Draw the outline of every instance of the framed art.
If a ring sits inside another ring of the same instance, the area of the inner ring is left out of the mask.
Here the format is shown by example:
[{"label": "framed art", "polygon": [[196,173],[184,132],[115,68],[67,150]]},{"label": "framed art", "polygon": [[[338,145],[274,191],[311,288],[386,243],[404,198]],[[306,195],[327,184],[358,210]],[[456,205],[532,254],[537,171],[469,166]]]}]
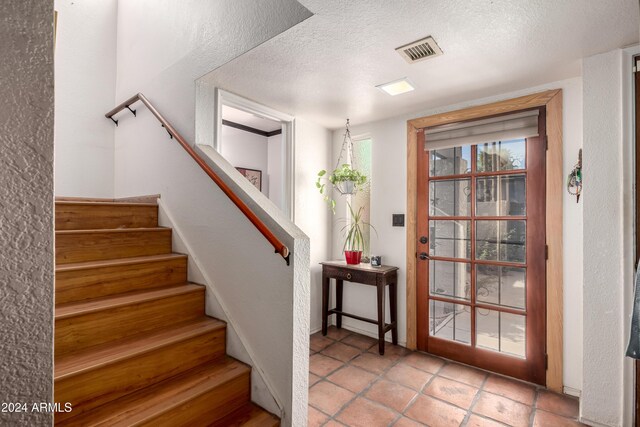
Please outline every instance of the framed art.
[{"label": "framed art", "polygon": [[236,167],[237,170],[244,176],[260,191],[262,191],[262,171],[253,169],[244,168]]}]

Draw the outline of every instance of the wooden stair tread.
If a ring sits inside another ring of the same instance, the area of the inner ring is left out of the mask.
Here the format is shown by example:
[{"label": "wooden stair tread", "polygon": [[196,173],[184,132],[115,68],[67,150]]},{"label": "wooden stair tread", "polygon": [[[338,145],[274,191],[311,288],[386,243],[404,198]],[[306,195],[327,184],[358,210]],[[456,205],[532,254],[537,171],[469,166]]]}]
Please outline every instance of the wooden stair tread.
[{"label": "wooden stair tread", "polygon": [[160,299],[192,292],[203,292],[204,288],[202,285],[186,283],[184,285],[174,286],[134,292],[99,298],[82,302],[76,302],[64,304],[56,306],[55,315],[55,319],[58,320],[108,309]]},{"label": "wooden stair tread", "polygon": [[105,260],[89,261],[57,265],[55,269],[56,273],[70,271],[106,267],[112,267],[129,265],[143,263],[159,262],[169,260],[183,258],[187,258],[187,255],[176,253],[171,253],[167,254],[151,255],[146,256],[122,258]]},{"label": "wooden stair tread", "polygon": [[154,207],[158,206],[157,203],[131,202],[100,201],[74,200],[56,200],[54,204],[61,206],[104,206],[125,207],[138,206],[149,207]]},{"label": "wooden stair tread", "polygon": [[210,427],[275,427],[280,426],[280,421],[277,417],[253,403],[250,403],[221,419],[211,424]]},{"label": "wooden stair tread", "polygon": [[241,375],[249,375],[251,368],[243,363],[231,358],[227,357],[225,359],[209,365],[200,366],[191,370],[108,403],[77,417],[71,418],[65,425],[73,426],[77,425],[88,426],[133,426],[147,422],[184,404],[208,391],[220,386]]},{"label": "wooden stair tread", "polygon": [[217,319],[205,317],[195,321],[190,321],[174,327],[139,337],[135,336],[118,342],[112,342],[94,347],[78,353],[63,356],[56,360],[54,377],[55,381],[93,369],[150,352],[156,349],[215,330],[225,328],[227,324]]},{"label": "wooden stair tread", "polygon": [[56,235],[67,235],[86,234],[117,233],[123,233],[146,232],[164,232],[172,229],[165,227],[140,227],[138,228],[123,228],[101,229],[89,229],[67,230],[56,230]]},{"label": "wooden stair tread", "polygon": [[54,418],[55,425],[86,426],[104,426],[170,427],[181,425],[226,427],[231,426],[259,427],[280,426],[279,419],[251,402],[251,367],[226,356],[226,323],[205,315],[205,287],[188,282],[188,256],[172,252],[172,229],[158,226],[158,196],[143,196],[137,198],[115,199],[56,198],[55,246],[56,278],[54,399],[73,403],[74,413],[57,413]]}]

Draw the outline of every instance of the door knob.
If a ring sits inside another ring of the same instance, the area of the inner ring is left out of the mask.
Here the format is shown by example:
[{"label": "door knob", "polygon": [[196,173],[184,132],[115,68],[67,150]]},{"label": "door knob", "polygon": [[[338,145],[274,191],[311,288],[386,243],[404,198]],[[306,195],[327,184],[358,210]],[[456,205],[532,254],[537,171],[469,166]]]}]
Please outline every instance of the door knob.
[{"label": "door knob", "polygon": [[421,244],[425,244],[428,243],[428,238],[425,236],[421,236],[419,240]]},{"label": "door knob", "polygon": [[419,254],[419,258],[422,260],[427,260],[429,257],[426,252],[422,252]]}]

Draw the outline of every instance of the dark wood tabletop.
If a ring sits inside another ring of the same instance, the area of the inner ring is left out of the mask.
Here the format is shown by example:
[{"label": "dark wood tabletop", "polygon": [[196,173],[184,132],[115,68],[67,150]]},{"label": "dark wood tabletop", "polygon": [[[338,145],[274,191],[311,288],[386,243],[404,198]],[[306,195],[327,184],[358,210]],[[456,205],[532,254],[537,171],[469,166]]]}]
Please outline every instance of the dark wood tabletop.
[{"label": "dark wood tabletop", "polygon": [[332,266],[346,268],[354,270],[361,271],[380,273],[386,273],[392,271],[398,270],[398,267],[390,266],[383,265],[379,267],[374,267],[369,264],[363,263],[355,265],[347,264],[346,261],[326,261],[319,263],[322,265]]}]

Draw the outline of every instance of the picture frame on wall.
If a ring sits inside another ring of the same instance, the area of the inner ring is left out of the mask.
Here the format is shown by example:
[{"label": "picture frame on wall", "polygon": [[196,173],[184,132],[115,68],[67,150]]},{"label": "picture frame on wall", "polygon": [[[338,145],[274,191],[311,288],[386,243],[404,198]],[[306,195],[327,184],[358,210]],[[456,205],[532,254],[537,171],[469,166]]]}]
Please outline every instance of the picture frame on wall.
[{"label": "picture frame on wall", "polygon": [[262,191],[262,171],[253,169],[237,167],[235,168],[246,178],[260,191]]}]

